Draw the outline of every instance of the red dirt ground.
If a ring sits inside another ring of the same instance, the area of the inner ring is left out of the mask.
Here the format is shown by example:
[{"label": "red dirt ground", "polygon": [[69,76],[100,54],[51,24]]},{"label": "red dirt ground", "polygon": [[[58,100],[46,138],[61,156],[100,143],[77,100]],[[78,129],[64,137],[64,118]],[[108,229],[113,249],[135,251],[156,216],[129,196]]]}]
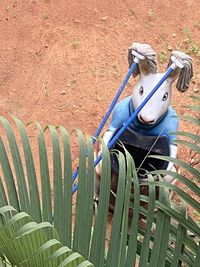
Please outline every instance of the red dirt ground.
[{"label": "red dirt ground", "polygon": [[[190,94],[200,95],[200,0],[143,1],[129,0],[76,1],[70,0],[1,0],[0,7],[0,115],[15,115],[22,119],[25,124],[31,121],[38,121],[44,126],[48,124],[63,125],[70,131],[76,127],[92,135],[99,124],[122,81],[128,68],[127,59],[127,49],[133,41],[149,43],[158,53],[160,69],[165,69],[172,50],[182,50],[190,53],[194,60],[194,76],[189,91],[184,94],[178,93],[174,85],[173,105],[180,116],[186,111],[182,106],[192,102],[189,98]],[[134,83],[132,77],[123,95],[131,94]],[[180,156],[186,159],[190,156],[180,148]],[[188,130],[189,126],[181,121],[180,128]],[[191,130],[196,131],[191,126]]]},{"label": "red dirt ground", "polygon": [[[18,115],[25,123],[35,119],[43,125],[50,124],[62,124],[68,129],[79,128],[85,132],[93,134],[120,84],[127,70],[127,48],[134,41],[147,42],[156,50],[160,59],[165,62],[160,64],[160,68],[165,69],[171,50],[180,49],[186,49],[194,44],[199,45],[200,37],[200,1],[182,1],[182,5],[177,1],[135,1],[85,1],[17,0],[2,0],[0,6],[0,91],[1,95],[0,102],[0,114]],[[183,113],[182,105],[188,102],[188,94],[177,93],[174,87],[173,103],[179,115]],[[193,52],[195,76],[189,93],[193,93],[194,89],[199,88],[200,78],[199,59]],[[133,81],[131,81],[124,95],[131,94]],[[200,94],[199,90],[196,94]]]}]

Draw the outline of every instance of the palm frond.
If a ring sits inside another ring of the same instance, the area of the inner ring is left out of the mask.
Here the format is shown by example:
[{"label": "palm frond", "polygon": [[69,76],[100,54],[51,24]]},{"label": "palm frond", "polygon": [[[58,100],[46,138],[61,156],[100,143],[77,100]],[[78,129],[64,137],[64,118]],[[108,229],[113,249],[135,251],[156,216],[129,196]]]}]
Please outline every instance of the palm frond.
[{"label": "palm frond", "polygon": [[[200,237],[200,227],[187,212],[188,205],[199,217],[200,211],[198,199],[200,195],[199,182],[200,174],[198,164],[192,165],[181,160],[168,157],[158,157],[164,160],[170,161],[184,169],[184,174],[174,173],[167,171],[153,171],[146,185],[148,189],[148,196],[140,193],[140,185],[133,160],[128,151],[118,153],[119,174],[114,213],[109,225],[110,231],[107,231],[108,212],[110,192],[111,172],[110,154],[103,143],[101,186],[97,214],[93,213],[93,191],[95,178],[94,171],[93,143],[92,138],[77,130],[77,138],[79,142],[79,185],[77,194],[72,198],[72,157],[69,137],[65,127],[48,126],[44,129],[36,122],[39,158],[32,152],[30,142],[23,123],[19,119],[14,118],[15,127],[4,117],[0,117],[8,141],[4,143],[4,135],[0,140],[0,160],[2,173],[0,179],[0,258],[2,262],[9,261],[11,265],[28,266],[77,266],[81,267],[94,265],[98,267],[127,266],[133,266],[137,264],[141,267],[152,266],[178,266],[183,263],[189,266],[198,266],[200,255],[199,241]],[[179,132],[182,137],[188,139],[178,141],[180,145],[185,145],[198,156],[199,152],[199,135],[192,134],[185,132]],[[161,177],[166,174],[171,175],[184,185],[185,189],[163,182]],[[190,122],[199,127],[199,117],[185,117]],[[180,205],[169,198],[171,192],[175,192],[180,201]],[[160,181],[154,181],[151,177],[156,174],[160,177]],[[159,199],[156,198],[156,192],[159,187]],[[141,203],[146,203],[147,208],[142,207]],[[146,224],[140,225],[141,218]],[[130,210],[133,216],[129,218]],[[190,236],[195,234],[195,239]],[[193,111],[199,111],[193,107]]]},{"label": "palm frond", "polygon": [[[79,253],[75,252],[64,246],[57,240],[54,238],[58,237],[58,236],[54,227],[50,223],[44,222],[38,224],[31,221],[31,217],[27,214],[23,212],[18,213],[15,209],[10,206],[5,206],[0,209],[0,214],[2,221],[0,228],[0,247],[1,251],[7,258],[1,258],[2,262],[9,261],[8,266],[53,266],[66,266],[66,264],[70,264],[74,266],[78,266],[81,263],[87,266],[94,266],[94,265],[85,260]],[[46,229],[48,229],[51,237],[51,240],[46,234]]]}]

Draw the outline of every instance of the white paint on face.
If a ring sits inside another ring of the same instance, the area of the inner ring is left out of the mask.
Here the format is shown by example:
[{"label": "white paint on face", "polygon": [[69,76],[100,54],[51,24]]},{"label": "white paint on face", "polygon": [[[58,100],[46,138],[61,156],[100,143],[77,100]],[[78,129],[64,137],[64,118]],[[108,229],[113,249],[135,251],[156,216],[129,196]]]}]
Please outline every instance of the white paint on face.
[{"label": "white paint on face", "polygon": [[[171,100],[171,95],[172,81],[171,79],[167,79],[160,87],[139,113],[138,118],[142,123],[147,124],[155,124],[160,117],[166,112],[170,104]],[[164,75],[160,73],[156,73],[156,74],[145,75],[141,75],[133,91],[132,98],[134,109],[138,108],[140,105],[149,94],[155,86],[161,79]]]}]

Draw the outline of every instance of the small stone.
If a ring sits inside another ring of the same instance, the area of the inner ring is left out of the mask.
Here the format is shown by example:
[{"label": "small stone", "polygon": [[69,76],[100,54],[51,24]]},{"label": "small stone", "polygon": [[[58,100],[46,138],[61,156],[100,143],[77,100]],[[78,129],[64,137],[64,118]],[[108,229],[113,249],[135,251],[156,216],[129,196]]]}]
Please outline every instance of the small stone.
[{"label": "small stone", "polygon": [[48,48],[48,44],[45,44],[45,48]]},{"label": "small stone", "polygon": [[44,20],[48,19],[48,15],[45,14],[43,17]]},{"label": "small stone", "polygon": [[75,112],[79,112],[79,107],[75,105],[72,105],[75,110],[73,111]]},{"label": "small stone", "polygon": [[108,16],[104,16],[106,17],[102,17],[101,20],[102,21],[106,21],[108,18]]},{"label": "small stone", "polygon": [[172,51],[174,49],[170,46],[168,46],[168,51]]},{"label": "small stone", "polygon": [[72,85],[69,83],[67,83],[67,86],[70,87]]},{"label": "small stone", "polygon": [[63,89],[60,93],[60,95],[65,95],[66,93],[65,89],[64,91]]},{"label": "small stone", "polygon": [[199,92],[199,88],[195,88],[193,89],[194,93],[195,93]]},{"label": "small stone", "polygon": [[176,34],[174,33],[171,35],[174,37],[176,37]]}]

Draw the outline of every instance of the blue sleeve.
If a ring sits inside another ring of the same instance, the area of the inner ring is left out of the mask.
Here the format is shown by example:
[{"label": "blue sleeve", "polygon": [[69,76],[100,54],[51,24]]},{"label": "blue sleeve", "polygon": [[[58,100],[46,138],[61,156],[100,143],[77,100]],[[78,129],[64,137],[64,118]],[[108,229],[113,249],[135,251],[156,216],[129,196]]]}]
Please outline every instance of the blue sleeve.
[{"label": "blue sleeve", "polygon": [[110,124],[107,130],[114,131],[123,125],[124,122],[126,122],[130,115],[129,112],[129,105],[131,98],[131,96],[125,98],[118,103],[114,109],[112,117]]},{"label": "blue sleeve", "polygon": [[[173,141],[173,140],[177,139],[177,137],[176,133],[173,132],[176,132],[178,130],[179,122],[178,116],[177,115],[175,111],[170,107],[169,110],[166,120],[167,123],[165,125],[166,129],[165,127],[165,132],[166,132],[169,138],[169,140],[172,145]],[[171,133],[172,132],[174,133]]]},{"label": "blue sleeve", "polygon": [[[146,134],[154,135],[159,136],[159,135],[163,135],[167,136],[168,139],[170,144],[173,144],[173,140],[177,139],[176,133],[173,132],[176,132],[178,130],[179,120],[177,115],[175,111],[170,107],[169,107],[166,115],[163,120],[154,127],[146,132]],[[172,132],[174,133],[171,133]]]}]

